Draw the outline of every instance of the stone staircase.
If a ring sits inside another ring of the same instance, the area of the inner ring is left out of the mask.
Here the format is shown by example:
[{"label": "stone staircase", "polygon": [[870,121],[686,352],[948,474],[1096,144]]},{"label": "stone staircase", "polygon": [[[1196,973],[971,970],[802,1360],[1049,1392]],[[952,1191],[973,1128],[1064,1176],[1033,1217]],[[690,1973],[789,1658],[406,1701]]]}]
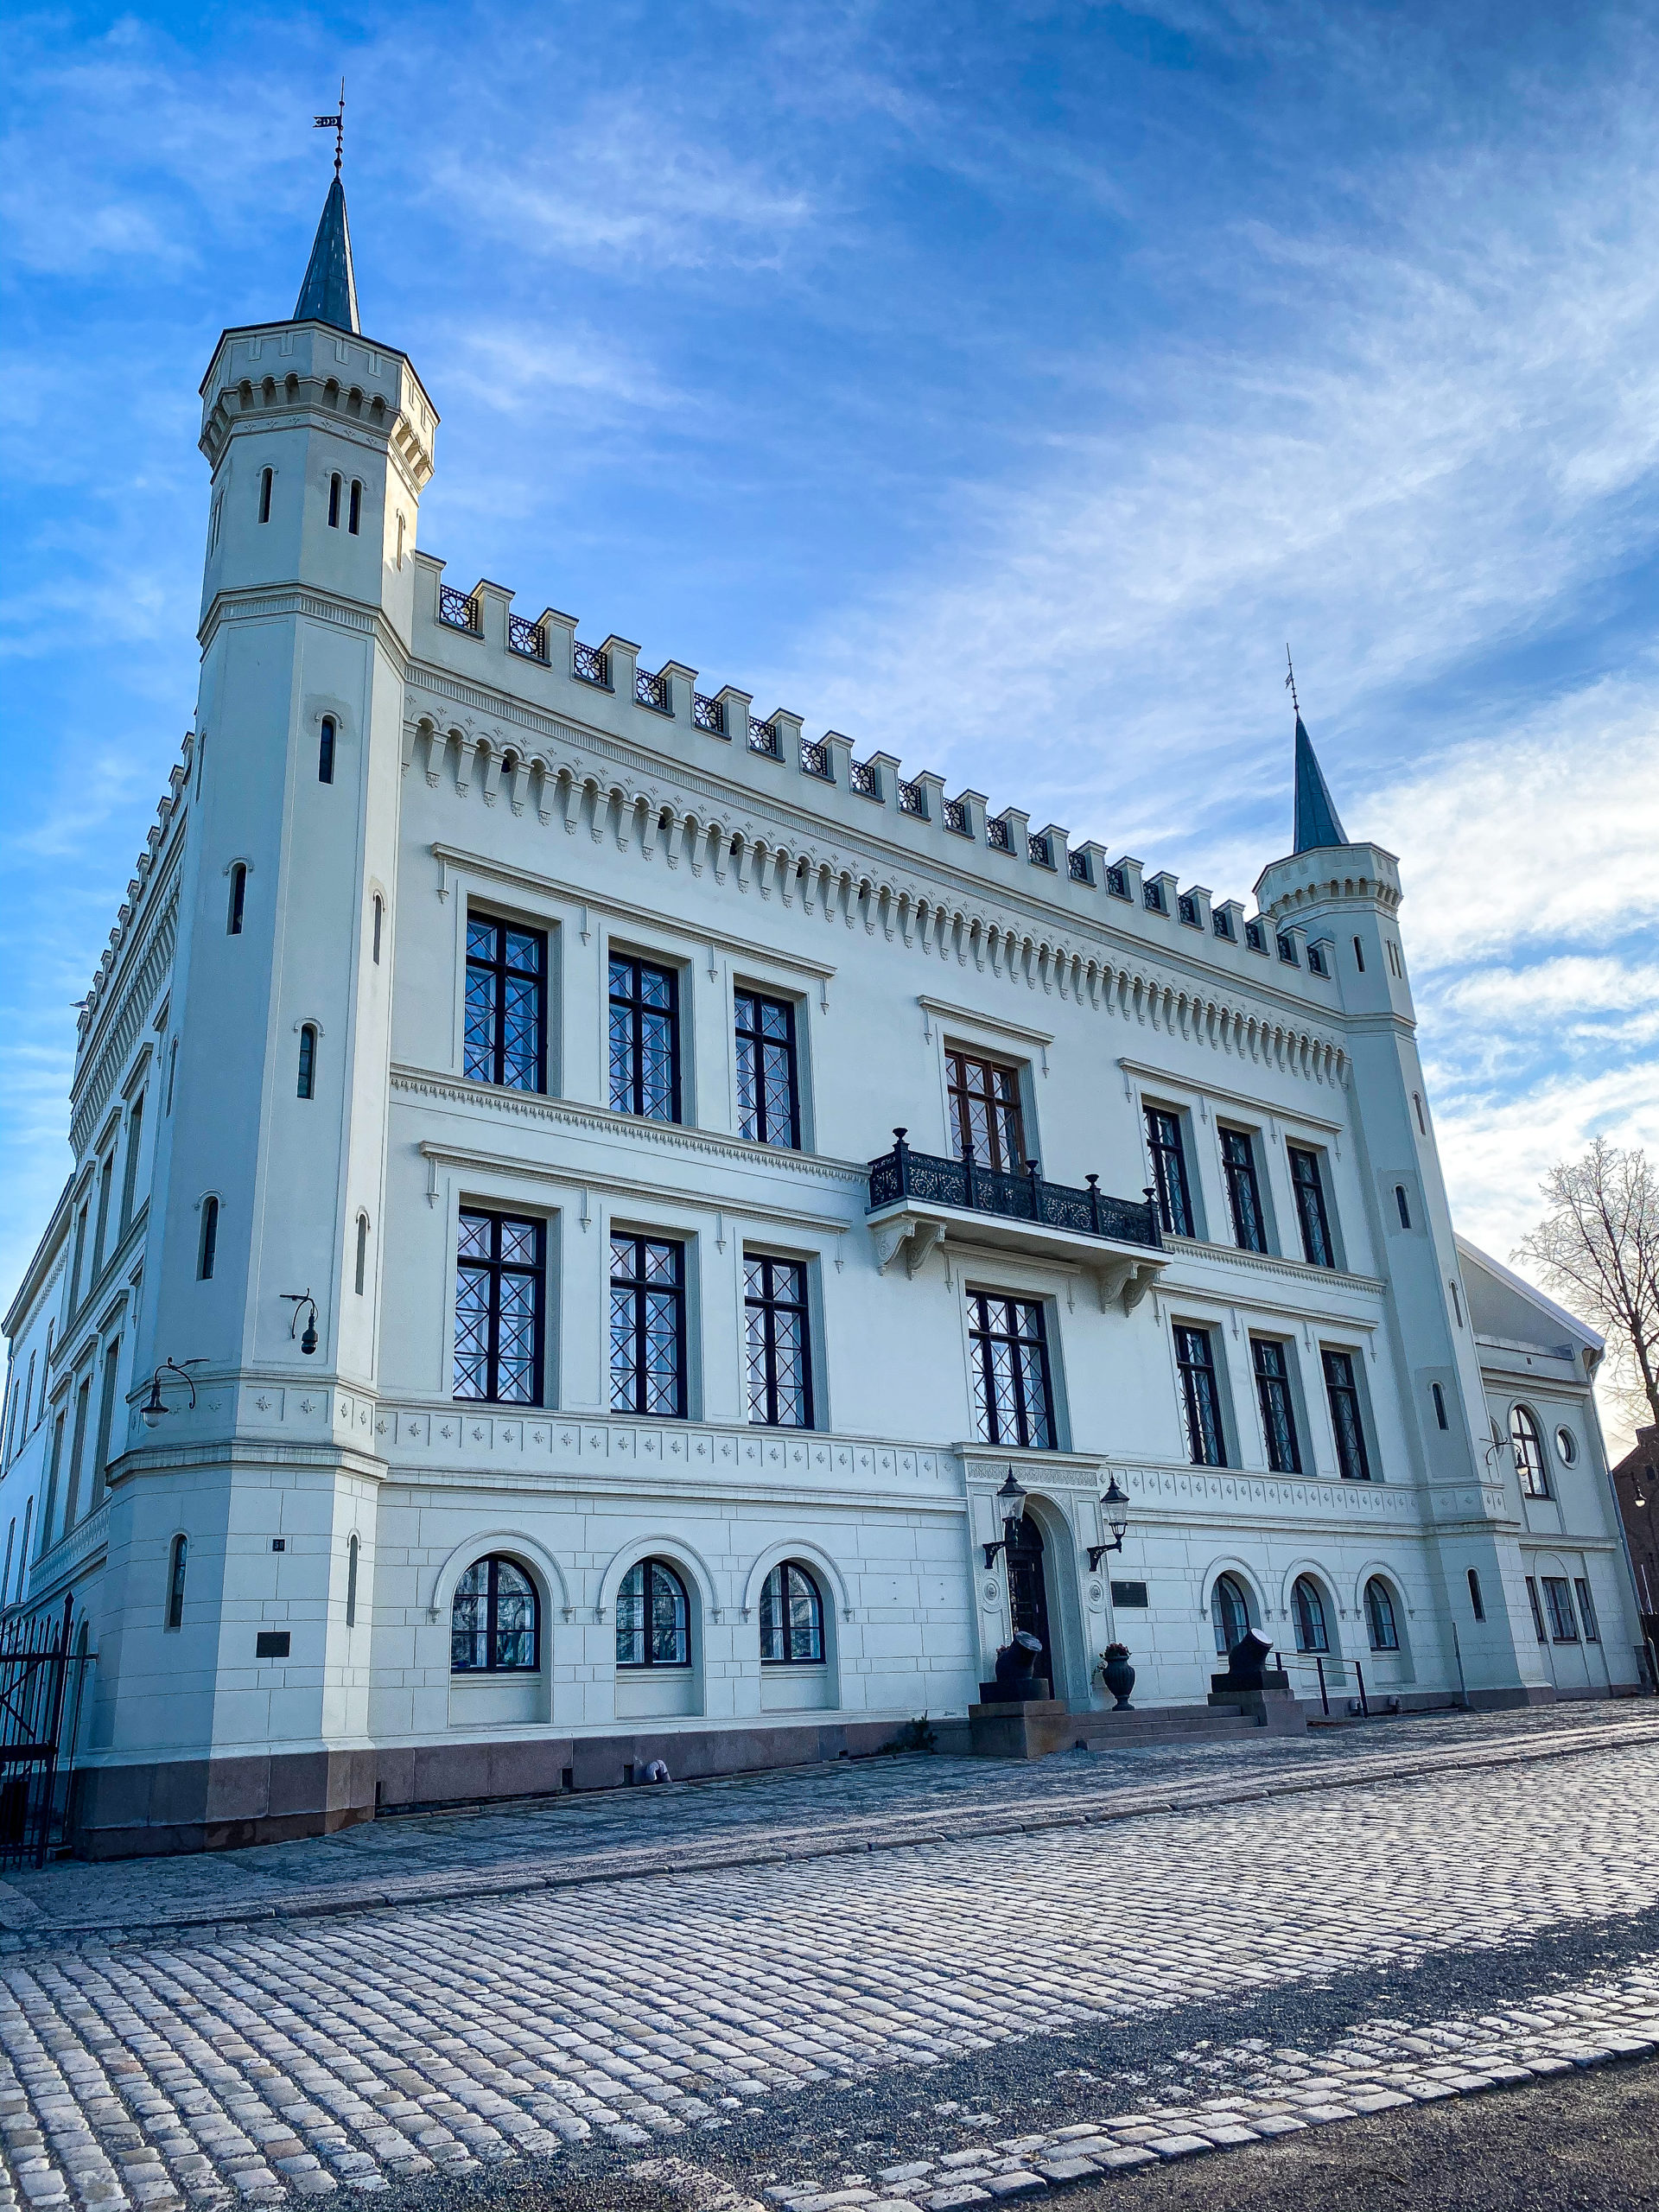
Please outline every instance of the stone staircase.
[{"label": "stone staircase", "polygon": [[1155,1744],[1253,1737],[1258,1732],[1258,1721],[1237,1705],[1113,1710],[1072,1715],[1074,1748],[1080,1745],[1093,1752]]}]

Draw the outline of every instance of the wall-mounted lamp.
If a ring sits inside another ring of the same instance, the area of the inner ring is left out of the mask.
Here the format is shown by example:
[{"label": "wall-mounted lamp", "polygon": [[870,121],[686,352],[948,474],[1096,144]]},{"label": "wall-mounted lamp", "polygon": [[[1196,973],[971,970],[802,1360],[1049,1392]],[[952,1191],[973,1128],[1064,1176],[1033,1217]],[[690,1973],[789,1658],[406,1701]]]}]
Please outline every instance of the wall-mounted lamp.
[{"label": "wall-mounted lamp", "polygon": [[146,1425],[153,1430],[171,1410],[161,1396],[162,1375],[171,1372],[185,1382],[189,1390],[189,1408],[194,1410],[197,1403],[197,1395],[193,1378],[188,1370],[195,1364],[204,1363],[200,1357],[180,1363],[168,1357],[154,1372],[149,1397],[140,1410]]},{"label": "wall-mounted lamp", "polygon": [[1025,1513],[1027,1494],[1018,1483],[1010,1465],[1004,1484],[996,1494],[995,1502],[1003,1523],[1005,1533],[1003,1538],[983,1544],[984,1565],[987,1570],[992,1566],[999,1551],[1012,1550],[1015,1539],[1014,1532]]},{"label": "wall-mounted lamp", "polygon": [[294,1304],[295,1311],[290,1325],[290,1338],[296,1334],[302,1309],[308,1307],[310,1318],[300,1339],[300,1349],[303,1356],[310,1357],[315,1353],[319,1341],[317,1328],[317,1309],[315,1299],[308,1290],[303,1294],[281,1294],[283,1299]]},{"label": "wall-mounted lamp", "polygon": [[1107,1492],[1100,1502],[1102,1512],[1111,1535],[1111,1541],[1088,1548],[1088,1567],[1090,1573],[1097,1571],[1101,1560],[1109,1552],[1122,1550],[1128,1521],[1128,1499],[1113,1474]]}]

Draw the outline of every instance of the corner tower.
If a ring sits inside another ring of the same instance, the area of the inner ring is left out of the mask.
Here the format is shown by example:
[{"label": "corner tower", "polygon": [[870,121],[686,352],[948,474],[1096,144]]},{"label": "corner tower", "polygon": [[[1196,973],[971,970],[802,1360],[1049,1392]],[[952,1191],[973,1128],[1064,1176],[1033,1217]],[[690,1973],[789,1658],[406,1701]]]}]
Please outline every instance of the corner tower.
[{"label": "corner tower", "polygon": [[[1350,1055],[1353,1123],[1373,1245],[1388,1282],[1387,1318],[1410,1402],[1402,1410],[1440,1566],[1444,1622],[1456,1624],[1457,1645],[1441,1654],[1449,1677],[1460,1659],[1470,1690],[1512,1696],[1514,1684],[1544,1691],[1519,1552],[1519,1497],[1510,1500],[1502,1455],[1493,1451],[1474,1330],[1464,1287],[1416,1039],[1416,1020],[1397,916],[1402,896],[1396,856],[1380,846],[1347,837],[1299,710],[1295,721],[1293,853],[1264,869],[1255,887],[1260,909],[1281,929],[1294,925],[1323,947],[1339,986]],[[1478,1575],[1484,1618],[1477,1618],[1467,1576]]]},{"label": "corner tower", "polygon": [[[175,1406],[153,1434],[136,1421],[113,1487],[108,1575],[86,1818],[91,1849],[118,1853],[137,1832],[168,1827],[184,1843],[334,1827],[361,1812],[352,1755],[367,1738],[368,1632],[380,1462],[374,1452],[378,1301],[406,657],[410,641],[419,499],[432,473],[436,414],[406,355],[361,334],[344,191],[334,178],[292,318],[223,332],[202,384],[200,447],[212,472],[200,626],[201,664],[179,936],[168,1010],[176,1056],[157,1148],[137,1372],[168,1358],[197,1360],[195,1407]],[[168,1559],[188,1539],[183,1604],[168,1605]]]}]

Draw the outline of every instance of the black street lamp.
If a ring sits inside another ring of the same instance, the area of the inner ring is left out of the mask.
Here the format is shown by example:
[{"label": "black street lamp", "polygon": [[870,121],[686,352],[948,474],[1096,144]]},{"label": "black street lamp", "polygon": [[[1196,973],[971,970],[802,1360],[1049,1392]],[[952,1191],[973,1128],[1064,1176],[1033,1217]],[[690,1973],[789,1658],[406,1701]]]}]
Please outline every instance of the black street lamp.
[{"label": "black street lamp", "polygon": [[988,1570],[1000,1551],[1011,1551],[1014,1542],[1014,1529],[1024,1516],[1027,1494],[1019,1484],[1010,1465],[1004,1484],[996,1494],[995,1501],[1006,1531],[1002,1539],[983,1543],[984,1566]]},{"label": "black street lamp", "polygon": [[200,1358],[194,1358],[180,1364],[169,1357],[156,1369],[152,1377],[149,1395],[140,1410],[146,1425],[153,1430],[171,1410],[161,1395],[162,1376],[170,1371],[185,1382],[190,1392],[189,1408],[194,1410],[198,1402],[194,1380],[187,1370],[202,1362]]},{"label": "black street lamp", "polygon": [[1089,1548],[1087,1554],[1090,1573],[1097,1571],[1102,1559],[1107,1553],[1122,1550],[1128,1521],[1128,1502],[1114,1473],[1110,1480],[1108,1491],[1100,1502],[1102,1513],[1111,1533],[1111,1541]]},{"label": "black street lamp", "polygon": [[296,1333],[301,1309],[309,1307],[309,1319],[300,1339],[300,1349],[302,1355],[309,1357],[315,1353],[319,1340],[316,1325],[317,1309],[315,1299],[308,1290],[303,1294],[281,1294],[283,1298],[294,1305],[295,1311],[290,1322],[290,1338]]}]

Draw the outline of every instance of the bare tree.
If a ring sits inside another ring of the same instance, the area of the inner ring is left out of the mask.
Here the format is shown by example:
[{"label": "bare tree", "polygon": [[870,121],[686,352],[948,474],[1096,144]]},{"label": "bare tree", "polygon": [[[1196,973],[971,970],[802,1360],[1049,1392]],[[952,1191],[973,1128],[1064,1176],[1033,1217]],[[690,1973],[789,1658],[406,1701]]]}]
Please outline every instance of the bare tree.
[{"label": "bare tree", "polygon": [[1549,1211],[1511,1256],[1530,1265],[1549,1287],[1608,1336],[1615,1364],[1630,1378],[1630,1403],[1636,1416],[1659,1425],[1659,1178],[1643,1148],[1621,1150],[1599,1137],[1583,1159],[1554,1166],[1541,1187]]}]

